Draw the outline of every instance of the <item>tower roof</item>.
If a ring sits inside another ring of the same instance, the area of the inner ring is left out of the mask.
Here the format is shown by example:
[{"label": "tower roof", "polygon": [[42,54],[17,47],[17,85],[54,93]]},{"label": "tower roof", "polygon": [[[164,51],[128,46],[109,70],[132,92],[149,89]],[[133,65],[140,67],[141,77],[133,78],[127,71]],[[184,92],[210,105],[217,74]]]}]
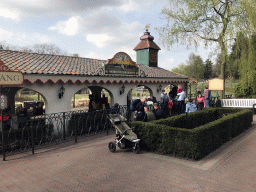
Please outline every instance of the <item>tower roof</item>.
[{"label": "tower roof", "polygon": [[143,36],[140,37],[141,42],[134,48],[135,51],[138,50],[150,48],[158,50],[161,50],[157,44],[153,41],[154,39],[154,37],[150,35],[150,31],[149,33],[147,29]]}]

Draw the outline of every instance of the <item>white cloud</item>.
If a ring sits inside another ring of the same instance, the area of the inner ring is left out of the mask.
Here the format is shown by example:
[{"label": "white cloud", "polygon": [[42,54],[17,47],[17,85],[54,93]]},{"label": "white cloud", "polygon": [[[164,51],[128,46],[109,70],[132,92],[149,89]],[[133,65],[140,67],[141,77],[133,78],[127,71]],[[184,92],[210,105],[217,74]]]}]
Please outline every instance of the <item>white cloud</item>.
[{"label": "white cloud", "polygon": [[87,41],[92,43],[96,45],[96,46],[100,48],[106,46],[108,42],[112,40],[113,39],[115,39],[107,34],[88,34],[86,37],[86,39]]},{"label": "white cloud", "polygon": [[[143,25],[138,22],[129,23],[123,22],[122,22],[120,26],[117,28],[110,30],[105,30],[106,33],[98,34],[86,34],[86,40],[90,42],[96,45],[96,46],[100,48],[105,47],[111,47],[111,49],[120,48],[124,47],[127,49],[133,50],[134,47],[138,44],[140,40],[139,39],[141,35],[143,35],[142,31],[143,27]],[[135,39],[137,39],[136,43]]]},{"label": "white cloud", "polygon": [[110,31],[116,30],[122,23],[120,19],[115,15],[105,10],[100,11],[88,13],[85,17],[79,16],[74,16],[69,19],[65,21],[61,21],[57,22],[57,24],[48,28],[50,30],[54,30],[66,35],[77,35],[78,33],[85,34],[93,34],[91,33],[98,34],[107,33]]},{"label": "white cloud", "polygon": [[51,38],[49,36],[37,33],[26,33],[28,34],[22,33],[18,33],[4,30],[0,28],[0,41],[3,41],[9,44],[19,46],[25,46],[35,44],[35,42],[38,43],[49,43],[51,42]]},{"label": "white cloud", "polygon": [[122,6],[121,5],[119,9],[122,11],[127,12],[136,11],[134,10],[139,10],[140,8],[140,6],[136,3],[133,1],[130,0],[124,4]]},{"label": "white cloud", "polygon": [[160,68],[164,68],[165,69],[170,70],[175,67],[174,65],[174,61],[175,59],[165,54],[166,55],[160,54],[158,58],[159,58],[158,61],[158,65]]},{"label": "white cloud", "polygon": [[108,58],[106,55],[101,53],[101,54],[97,52],[93,51],[90,52],[84,55],[85,58],[91,58],[96,59],[103,60]]},{"label": "white cloud", "polygon": [[69,20],[65,21],[59,21],[56,25],[49,28],[47,29],[52,30],[56,30],[63,34],[70,36],[71,35],[75,35],[79,33],[79,21],[81,20],[80,16],[76,16],[78,17],[71,17]]},{"label": "white cloud", "polygon": [[19,15],[18,11],[14,11],[13,9],[13,11],[6,9],[1,8],[0,11],[0,16],[7,18],[10,18],[15,20],[19,20]]},{"label": "white cloud", "polygon": [[[143,35],[143,31],[144,27],[140,22],[136,21],[131,23],[123,22],[119,19],[118,15],[115,15],[105,10],[101,10],[100,12],[88,14],[86,17],[76,16],[72,17],[66,21],[59,21],[56,25],[49,28],[49,30],[54,30],[66,35],[74,35],[81,34],[85,35],[87,41],[95,45],[100,48],[105,47],[111,47],[112,50],[117,47],[121,47],[123,46],[128,47],[132,50],[137,44],[141,35]],[[134,42],[136,38],[138,41]]]},{"label": "white cloud", "polygon": [[81,1],[75,0],[60,0],[62,1],[56,0],[10,0],[2,2],[1,1],[1,6],[10,10],[16,9],[23,13],[23,14],[42,15],[46,15],[50,13],[55,14],[59,14],[61,13],[66,14],[84,12],[97,9],[103,7],[113,7],[120,6],[124,3],[123,2],[122,0],[79,0]]},{"label": "white cloud", "polygon": [[170,5],[170,1],[168,0],[160,0],[162,1],[156,0],[124,0],[124,2],[121,6],[117,7],[120,10],[124,12],[139,12],[153,12],[157,10],[162,9],[162,8]]}]

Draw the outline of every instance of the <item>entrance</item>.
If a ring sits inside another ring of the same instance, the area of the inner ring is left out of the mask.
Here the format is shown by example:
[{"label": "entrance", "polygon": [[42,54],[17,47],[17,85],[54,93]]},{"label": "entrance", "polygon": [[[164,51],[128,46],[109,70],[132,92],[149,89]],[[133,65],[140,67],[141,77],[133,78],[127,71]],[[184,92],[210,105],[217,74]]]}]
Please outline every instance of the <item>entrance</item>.
[{"label": "entrance", "polygon": [[72,111],[83,110],[90,112],[92,111],[109,109],[111,108],[112,100],[113,97],[110,91],[102,87],[98,86],[91,86],[87,88],[84,88],[75,93],[71,101],[71,107]]}]

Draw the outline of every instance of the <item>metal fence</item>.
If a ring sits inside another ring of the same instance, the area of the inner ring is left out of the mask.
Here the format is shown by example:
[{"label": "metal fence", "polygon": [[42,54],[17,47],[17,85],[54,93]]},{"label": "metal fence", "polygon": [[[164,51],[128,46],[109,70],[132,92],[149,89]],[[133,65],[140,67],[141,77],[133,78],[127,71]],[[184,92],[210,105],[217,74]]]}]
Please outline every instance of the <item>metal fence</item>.
[{"label": "metal fence", "polygon": [[[104,110],[91,112],[83,111],[75,111],[58,113],[48,114],[37,116],[32,117],[28,116],[24,117],[19,117],[16,119],[9,119],[3,122],[2,137],[0,141],[0,152],[3,156],[4,161],[6,156],[8,156],[26,151],[31,150],[33,155],[35,150],[43,147],[52,146],[52,145],[73,140],[77,142],[78,138],[88,137],[97,133],[104,132],[108,133],[108,132],[112,127],[107,115],[114,112],[110,109],[111,110]],[[129,119],[129,113],[126,106],[120,106],[118,112],[120,114]]]}]

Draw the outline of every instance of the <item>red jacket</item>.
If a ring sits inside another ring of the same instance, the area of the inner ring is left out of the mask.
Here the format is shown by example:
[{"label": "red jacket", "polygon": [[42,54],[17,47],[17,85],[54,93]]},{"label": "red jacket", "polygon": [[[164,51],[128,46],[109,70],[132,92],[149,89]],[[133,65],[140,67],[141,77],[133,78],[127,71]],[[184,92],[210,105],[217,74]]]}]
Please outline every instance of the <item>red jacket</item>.
[{"label": "red jacket", "polygon": [[197,100],[197,104],[200,105],[204,105],[205,108],[205,101],[203,97],[198,97]]}]

